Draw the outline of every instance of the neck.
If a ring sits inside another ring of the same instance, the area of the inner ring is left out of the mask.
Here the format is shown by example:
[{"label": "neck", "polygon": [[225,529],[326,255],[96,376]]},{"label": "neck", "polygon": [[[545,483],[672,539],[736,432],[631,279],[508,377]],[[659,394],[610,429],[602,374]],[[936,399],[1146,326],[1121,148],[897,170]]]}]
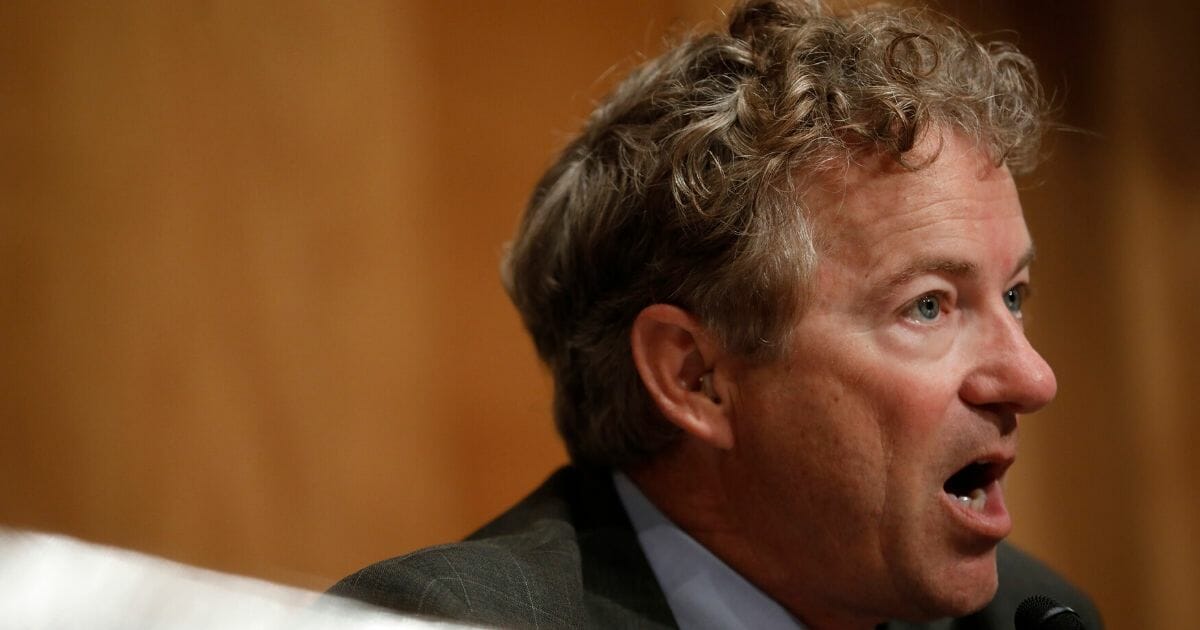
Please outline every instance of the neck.
[{"label": "neck", "polygon": [[798,574],[792,562],[763,549],[750,534],[754,529],[745,527],[735,508],[737,504],[736,489],[722,472],[727,464],[726,453],[685,439],[647,462],[623,471],[650,501],[678,527],[798,618],[811,630],[870,630],[883,620],[848,614],[808,600],[809,589],[803,586],[806,576]]}]

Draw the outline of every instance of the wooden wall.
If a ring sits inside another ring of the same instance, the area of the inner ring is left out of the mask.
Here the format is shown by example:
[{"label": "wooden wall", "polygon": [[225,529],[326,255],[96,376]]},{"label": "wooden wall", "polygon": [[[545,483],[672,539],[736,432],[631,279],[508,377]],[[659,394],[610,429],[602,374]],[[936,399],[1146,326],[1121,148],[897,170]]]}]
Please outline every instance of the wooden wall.
[{"label": "wooden wall", "polygon": [[[0,6],[0,524],[57,531],[207,566],[320,589],[364,563],[465,534],[528,490],[564,457],[548,418],[549,383],[497,281],[498,257],[533,183],[596,99],[639,51],[654,53],[662,35],[716,14],[708,0],[513,3],[317,2],[42,3],[24,0]],[[1116,2],[1012,2],[947,2],[944,7],[982,28],[1013,28],[1065,99],[1064,119],[1094,133],[1058,135],[1053,163],[1024,185],[1027,211],[1039,248],[1031,333],[1060,376],[1060,400],[1024,423],[1022,456],[1011,481],[1018,540],[1096,594],[1112,627],[1182,628],[1197,612],[1200,517],[1191,480],[1200,474],[1195,396],[1200,323],[1200,162],[1196,156],[1197,46],[1190,39],[1198,10],[1180,0],[1135,13]]]}]

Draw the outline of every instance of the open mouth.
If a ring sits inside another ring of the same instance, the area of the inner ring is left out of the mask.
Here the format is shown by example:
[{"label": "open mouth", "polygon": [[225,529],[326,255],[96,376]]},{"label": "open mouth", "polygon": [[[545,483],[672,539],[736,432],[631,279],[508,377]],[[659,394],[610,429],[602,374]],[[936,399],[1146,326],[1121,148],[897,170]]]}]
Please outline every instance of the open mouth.
[{"label": "open mouth", "polygon": [[1008,464],[981,461],[977,461],[963,467],[946,480],[942,489],[959,503],[973,511],[981,513],[986,509],[988,494],[994,483],[1002,477]]}]

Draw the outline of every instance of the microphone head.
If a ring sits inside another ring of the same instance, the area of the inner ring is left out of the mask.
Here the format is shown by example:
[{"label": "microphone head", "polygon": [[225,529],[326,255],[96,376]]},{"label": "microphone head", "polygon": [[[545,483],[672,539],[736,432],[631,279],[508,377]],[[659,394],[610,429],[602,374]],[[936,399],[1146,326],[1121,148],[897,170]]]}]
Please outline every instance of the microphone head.
[{"label": "microphone head", "polygon": [[1048,597],[1041,595],[1034,595],[1026,599],[1017,607],[1014,620],[1016,630],[1085,630],[1082,620],[1074,610]]}]

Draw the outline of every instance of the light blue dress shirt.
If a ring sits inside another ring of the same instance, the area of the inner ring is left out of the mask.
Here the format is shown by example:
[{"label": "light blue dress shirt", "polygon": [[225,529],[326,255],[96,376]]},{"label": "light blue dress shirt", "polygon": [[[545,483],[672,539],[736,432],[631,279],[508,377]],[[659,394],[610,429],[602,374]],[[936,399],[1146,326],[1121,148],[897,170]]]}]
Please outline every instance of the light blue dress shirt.
[{"label": "light blue dress shirt", "polygon": [[616,490],[637,534],[642,549],[645,554],[681,630],[735,629],[756,630],[805,630],[804,626],[780,605],[749,582],[673,523],[653,505],[627,476],[619,472],[613,474]]}]

